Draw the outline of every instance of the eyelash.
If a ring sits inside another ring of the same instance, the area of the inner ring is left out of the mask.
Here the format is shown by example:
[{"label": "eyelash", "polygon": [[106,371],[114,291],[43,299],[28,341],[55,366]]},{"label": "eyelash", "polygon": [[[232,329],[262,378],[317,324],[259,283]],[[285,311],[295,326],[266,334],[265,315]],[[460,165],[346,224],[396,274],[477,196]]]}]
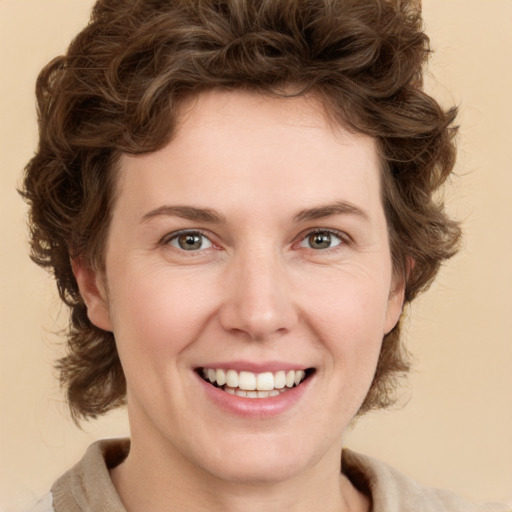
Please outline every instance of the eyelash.
[{"label": "eyelash", "polygon": [[[336,249],[339,245],[346,245],[350,243],[350,239],[345,233],[332,229],[321,229],[317,228],[300,235],[298,242],[294,243],[293,247],[304,247],[313,251],[324,252],[329,252]],[[210,238],[210,237],[200,230],[184,230],[172,233],[162,239],[161,244],[165,246],[171,246],[184,253],[197,253],[203,250],[214,248],[216,247]],[[302,245],[305,242],[312,237],[326,234],[332,241],[332,237],[336,238],[339,242],[334,245],[335,246],[317,249]],[[188,249],[178,246],[179,242],[178,241],[181,236],[189,237],[196,236],[201,239],[201,246],[196,249]],[[202,246],[206,240],[210,245],[205,248]],[[177,246],[172,244],[173,240],[177,242]]]},{"label": "eyelash", "polygon": [[174,241],[178,241],[180,237],[185,236],[197,236],[201,238],[201,243],[203,244],[205,240],[209,242],[210,246],[206,248],[207,249],[212,248],[214,245],[210,238],[206,234],[199,230],[183,230],[178,232],[173,233],[163,238],[161,243],[164,245],[170,245],[183,252],[187,252],[191,253],[198,252],[202,249],[204,250],[205,248],[201,247],[199,249],[195,250],[192,249],[188,250],[181,247],[172,245],[171,242]]},{"label": "eyelash", "polygon": [[321,229],[317,228],[317,229],[310,230],[300,237],[298,244],[294,244],[300,247],[304,247],[302,244],[312,237],[322,235],[327,235],[331,242],[333,237],[340,241],[334,245],[335,246],[318,249],[311,247],[306,247],[309,249],[314,251],[325,252],[329,252],[335,249],[341,245],[345,245],[349,243],[348,236],[344,233],[337,230],[331,229]]}]

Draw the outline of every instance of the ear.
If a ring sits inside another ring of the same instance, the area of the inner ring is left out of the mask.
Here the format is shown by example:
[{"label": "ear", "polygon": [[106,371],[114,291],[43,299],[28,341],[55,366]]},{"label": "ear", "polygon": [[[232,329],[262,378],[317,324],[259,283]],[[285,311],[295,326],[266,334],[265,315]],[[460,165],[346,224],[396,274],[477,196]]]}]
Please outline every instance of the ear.
[{"label": "ear", "polygon": [[415,261],[412,257],[407,257],[405,275],[400,276],[396,274],[393,278],[392,288],[388,300],[388,305],[386,315],[385,330],[385,334],[387,334],[395,327],[399,320],[403,310],[405,295],[406,284],[410,273],[415,265]]},{"label": "ear", "polygon": [[403,310],[404,301],[405,293],[405,280],[403,279],[400,281],[404,284],[399,283],[394,285],[389,296],[386,314],[386,318],[385,325],[384,334],[388,334],[397,324]]},{"label": "ear", "polygon": [[85,303],[89,320],[97,327],[107,331],[112,331],[112,327],[104,277],[100,272],[94,270],[84,263],[81,258],[71,260],[72,270],[79,287],[80,293]]}]

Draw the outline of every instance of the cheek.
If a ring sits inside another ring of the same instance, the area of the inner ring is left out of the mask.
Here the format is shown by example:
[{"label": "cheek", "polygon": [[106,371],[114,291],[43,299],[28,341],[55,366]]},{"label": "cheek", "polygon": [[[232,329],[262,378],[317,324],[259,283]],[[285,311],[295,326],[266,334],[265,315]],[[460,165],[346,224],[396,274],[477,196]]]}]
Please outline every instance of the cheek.
[{"label": "cheek", "polygon": [[325,332],[330,332],[356,344],[360,344],[362,338],[375,338],[379,340],[383,337],[386,326],[389,287],[384,282],[362,273],[344,272],[337,275],[332,275],[322,280],[316,279],[311,285],[305,287],[304,299],[308,305],[304,308],[310,313],[311,321]]},{"label": "cheek", "polygon": [[325,282],[321,292],[310,289],[307,295],[307,305],[304,309],[308,317],[308,324],[314,329],[315,338],[322,341],[330,355],[330,364],[337,375],[351,377],[344,380],[344,385],[366,387],[371,383],[378,359],[386,327],[387,297],[387,289],[378,280],[364,279],[362,275],[345,276],[338,281],[334,279]]},{"label": "cheek", "polygon": [[118,287],[112,293],[113,326],[121,357],[134,359],[141,356],[154,359],[155,364],[165,364],[165,355],[175,355],[183,351],[197,337],[201,330],[201,320],[208,317],[211,306],[207,296],[187,279],[182,280],[170,279],[163,273],[146,274],[138,272],[135,279],[127,279],[126,276],[117,278]]}]

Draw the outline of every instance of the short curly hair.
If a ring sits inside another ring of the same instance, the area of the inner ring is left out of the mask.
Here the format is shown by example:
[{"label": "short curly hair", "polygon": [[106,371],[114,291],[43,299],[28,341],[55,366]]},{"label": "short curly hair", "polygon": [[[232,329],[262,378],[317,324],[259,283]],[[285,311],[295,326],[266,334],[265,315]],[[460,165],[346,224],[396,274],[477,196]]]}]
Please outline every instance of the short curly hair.
[{"label": "short curly hair", "polygon": [[[21,193],[29,204],[32,260],[53,272],[61,299],[72,309],[66,355],[57,363],[74,419],[95,417],[125,402],[126,384],[113,333],[103,331],[90,322],[69,261],[79,257],[98,271],[104,271],[105,244],[115,195],[115,168],[119,155],[152,152],[164,146],[174,134],[178,109],[186,97],[211,88],[242,89],[274,95],[293,87],[295,94],[316,94],[332,118],[352,130],[376,138],[382,163],[382,192],[395,274],[406,279],[406,303],[430,285],[443,261],[455,254],[460,236],[459,224],[448,218],[436,192],[454,169],[455,107],[445,110],[423,90],[423,70],[430,53],[429,40],[424,32],[418,2],[394,0],[99,0],[94,6],[89,24],[76,36],[65,55],[55,58],[41,71],[36,84],[40,140],[36,154],[26,167]],[[384,339],[373,383],[359,413],[393,404],[397,378],[409,370],[408,358],[400,340],[400,322]]]}]

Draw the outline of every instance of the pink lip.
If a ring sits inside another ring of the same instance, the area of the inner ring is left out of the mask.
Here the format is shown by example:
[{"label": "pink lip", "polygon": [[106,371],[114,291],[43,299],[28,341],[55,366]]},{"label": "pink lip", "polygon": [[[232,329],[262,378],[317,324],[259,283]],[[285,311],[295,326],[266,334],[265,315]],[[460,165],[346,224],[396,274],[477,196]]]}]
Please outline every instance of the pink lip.
[{"label": "pink lip", "polygon": [[[300,400],[311,384],[314,379],[314,375],[307,378],[299,385],[277,396],[265,398],[249,398],[232,395],[210,384],[203,379],[196,373],[197,378],[205,393],[208,399],[227,413],[240,417],[258,419],[269,418],[277,416],[294,407]],[[219,368],[225,369],[221,366],[213,366]],[[234,369],[232,365],[227,367]],[[244,365],[243,369],[249,368]],[[265,367],[268,372],[268,366]]]},{"label": "pink lip", "polygon": [[220,369],[227,370],[232,369],[238,372],[243,371],[248,371],[254,373],[275,372],[280,371],[301,370],[305,370],[311,367],[300,364],[278,361],[272,361],[257,363],[247,361],[238,361],[205,363],[201,368]]}]

